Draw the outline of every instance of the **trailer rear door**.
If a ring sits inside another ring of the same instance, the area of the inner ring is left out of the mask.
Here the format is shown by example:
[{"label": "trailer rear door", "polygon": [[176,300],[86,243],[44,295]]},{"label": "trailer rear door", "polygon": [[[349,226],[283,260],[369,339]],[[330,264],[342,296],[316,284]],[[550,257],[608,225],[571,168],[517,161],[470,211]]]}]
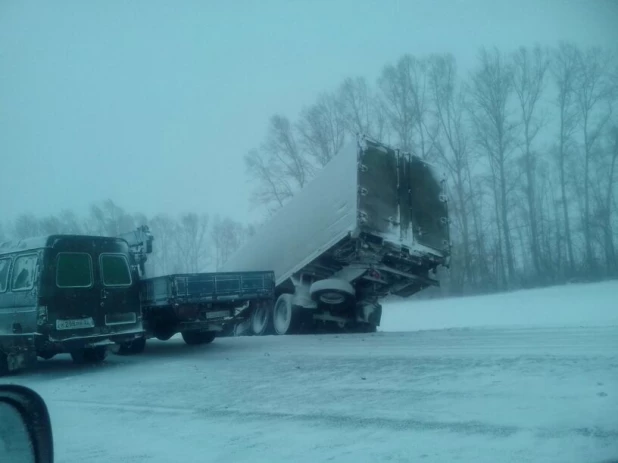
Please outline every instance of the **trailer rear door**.
[{"label": "trailer rear door", "polygon": [[410,247],[417,243],[441,251],[445,248],[448,239],[447,204],[443,195],[443,183],[431,165],[412,155],[388,148],[382,145],[368,141],[365,149],[360,152],[358,177],[359,191],[359,210],[361,229],[368,233],[379,236],[392,243]]}]

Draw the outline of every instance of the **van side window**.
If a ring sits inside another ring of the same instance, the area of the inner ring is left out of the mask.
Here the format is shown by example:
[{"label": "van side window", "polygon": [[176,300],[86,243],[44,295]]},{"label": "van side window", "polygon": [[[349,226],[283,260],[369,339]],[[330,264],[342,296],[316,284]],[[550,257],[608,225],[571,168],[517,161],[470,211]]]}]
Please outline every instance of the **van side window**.
[{"label": "van side window", "polygon": [[11,260],[10,258],[2,258],[0,261],[0,293],[5,292],[8,286],[8,279]]},{"label": "van side window", "polygon": [[102,277],[104,285],[109,286],[130,286],[132,282],[130,271],[127,259],[123,254],[101,254],[100,258]]},{"label": "van side window", "polygon": [[90,255],[86,253],[80,253],[62,252],[57,255],[56,276],[56,285],[60,288],[87,288],[92,286],[93,282],[92,260]]},{"label": "van side window", "polygon": [[13,269],[11,287],[12,291],[23,291],[32,289],[34,285],[35,270],[38,257],[35,253],[30,255],[24,255],[16,258]]}]

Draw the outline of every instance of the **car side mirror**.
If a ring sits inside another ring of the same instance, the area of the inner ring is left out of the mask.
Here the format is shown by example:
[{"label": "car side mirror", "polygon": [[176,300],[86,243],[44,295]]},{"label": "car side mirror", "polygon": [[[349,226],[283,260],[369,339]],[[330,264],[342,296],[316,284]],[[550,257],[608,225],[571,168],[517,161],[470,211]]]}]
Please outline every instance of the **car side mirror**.
[{"label": "car side mirror", "polygon": [[17,385],[0,385],[0,462],[53,463],[53,441],[50,417],[45,403],[41,396],[31,389]]}]

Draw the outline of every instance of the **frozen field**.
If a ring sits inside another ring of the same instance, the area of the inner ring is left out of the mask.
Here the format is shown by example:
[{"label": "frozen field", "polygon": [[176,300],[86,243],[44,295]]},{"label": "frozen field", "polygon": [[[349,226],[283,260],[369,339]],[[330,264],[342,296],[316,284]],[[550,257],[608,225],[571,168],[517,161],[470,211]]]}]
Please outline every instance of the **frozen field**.
[{"label": "frozen field", "polygon": [[385,307],[382,332],[372,335],[331,335],[217,339],[212,345],[190,348],[177,338],[165,343],[151,340],[144,355],[129,358],[110,356],[104,365],[86,368],[74,366],[67,355],[40,362],[38,369],[0,380],[27,385],[38,391],[49,402],[58,462],[323,462],[582,462],[599,463],[618,459],[618,283],[603,283],[452,300],[395,304]]}]

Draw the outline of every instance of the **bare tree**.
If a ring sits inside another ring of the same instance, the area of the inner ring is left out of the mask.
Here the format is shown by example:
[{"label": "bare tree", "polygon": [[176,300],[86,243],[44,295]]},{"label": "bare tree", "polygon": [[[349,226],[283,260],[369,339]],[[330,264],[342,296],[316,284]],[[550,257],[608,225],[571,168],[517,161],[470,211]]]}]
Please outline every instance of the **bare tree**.
[{"label": "bare tree", "polygon": [[221,268],[233,253],[237,251],[243,243],[246,238],[247,233],[242,224],[229,218],[222,219],[216,216],[211,229],[211,236],[215,252],[215,264],[217,271]]},{"label": "bare tree", "polygon": [[575,268],[575,260],[569,210],[569,202],[567,194],[567,163],[573,143],[573,137],[578,123],[575,102],[575,90],[578,68],[578,56],[579,52],[575,46],[562,42],[554,53],[551,69],[557,92],[556,97],[556,103],[558,110],[559,127],[557,149],[557,160],[559,171],[562,212],[563,217],[564,237],[567,250],[567,255],[569,266],[569,274],[573,275]]},{"label": "bare tree", "polygon": [[304,186],[314,174],[315,169],[297,142],[293,126],[287,118],[276,114],[271,118],[266,140],[259,150],[252,150],[245,158],[245,163],[249,174],[257,184],[254,202],[268,207],[272,209],[278,209],[300,188]]},{"label": "bare tree", "polygon": [[345,127],[343,117],[341,110],[341,105],[334,95],[330,94],[322,94],[314,104],[302,110],[297,127],[300,137],[300,141],[302,146],[310,156],[312,156],[321,168],[325,165],[339,152],[343,145],[345,137]]},{"label": "bare tree", "polygon": [[470,93],[473,103],[472,117],[476,131],[476,140],[488,157],[490,168],[492,173],[494,190],[496,195],[496,217],[500,222],[508,272],[508,278],[512,280],[515,275],[515,266],[511,238],[509,218],[509,199],[507,195],[507,164],[514,148],[515,136],[515,124],[509,119],[509,101],[513,92],[513,70],[498,50],[489,51],[482,49],[479,56],[479,68],[472,74]]},{"label": "bare tree", "polygon": [[38,236],[44,233],[43,232],[40,226],[40,222],[37,217],[32,214],[23,214],[18,216],[14,223],[13,228],[13,237],[20,240],[25,239]]},{"label": "bare tree", "polygon": [[610,57],[599,48],[592,48],[584,52],[577,53],[578,69],[575,91],[576,90],[578,108],[581,116],[584,154],[584,210],[583,223],[586,251],[586,262],[589,272],[596,268],[592,242],[590,216],[590,172],[593,153],[599,141],[600,136],[611,116],[611,93],[613,89],[609,80],[610,76],[608,66],[611,62]]},{"label": "bare tree", "polygon": [[287,117],[276,115],[271,118],[269,130],[266,141],[263,146],[263,150],[269,153],[280,166],[285,177],[291,179],[294,185],[302,189],[313,175],[315,169],[298,145],[293,126]]},{"label": "bare tree", "polygon": [[265,205],[275,210],[283,206],[286,201],[293,196],[294,190],[292,185],[288,178],[285,177],[283,170],[276,160],[262,152],[254,149],[249,152],[244,158],[247,171],[254,181],[257,183],[257,187],[252,198],[253,205]]},{"label": "bare tree", "polygon": [[42,233],[47,235],[55,234],[59,234],[66,233],[62,222],[58,217],[54,216],[49,216],[43,218],[39,220],[39,226]]},{"label": "bare tree", "polygon": [[413,81],[413,75],[417,66],[417,60],[408,54],[400,59],[396,65],[387,65],[383,70],[379,82],[386,115],[390,127],[397,136],[399,145],[403,151],[412,151],[414,147],[414,132],[420,115],[415,107]]},{"label": "bare tree", "polygon": [[471,277],[471,260],[470,256],[471,246],[469,218],[468,208],[471,196],[468,190],[466,177],[469,165],[469,153],[470,149],[466,124],[466,106],[465,95],[458,87],[456,64],[453,55],[432,56],[429,73],[430,79],[430,86],[437,119],[440,125],[440,141],[436,141],[434,145],[439,156],[439,161],[446,167],[453,186],[456,207],[452,210],[456,218],[455,222],[460,230],[462,242],[461,251],[462,259],[460,285],[463,292],[464,279]]},{"label": "bare tree", "polygon": [[598,192],[596,213],[598,225],[601,231],[601,245],[604,251],[606,272],[607,275],[615,275],[618,270],[618,265],[616,251],[614,241],[614,224],[612,218],[612,204],[614,201],[614,194],[615,186],[618,181],[616,172],[618,171],[618,125],[613,125],[607,132],[607,150],[606,154],[598,163],[598,171],[597,178],[606,182],[595,182],[597,194]]},{"label": "bare tree", "polygon": [[86,224],[87,228],[87,232],[105,236],[117,236],[121,234],[132,230],[135,226],[134,221],[132,216],[128,214],[112,200],[108,199],[101,204],[92,204],[90,210],[90,219]]},{"label": "bare tree", "polygon": [[384,105],[377,96],[373,93],[364,77],[358,77],[354,78],[346,78],[340,86],[338,90],[338,98],[340,102],[343,120],[347,131],[352,137],[358,134],[366,134],[379,140],[383,140],[385,136],[387,122]]},{"label": "bare tree", "polygon": [[159,214],[148,222],[155,240],[153,248],[153,253],[149,260],[153,267],[153,274],[161,275],[166,274],[172,271],[172,267],[175,257],[175,241],[176,223],[168,216],[164,214]]},{"label": "bare tree", "polygon": [[60,212],[59,217],[63,233],[74,234],[79,234],[83,233],[83,228],[82,221],[73,211],[65,209]]},{"label": "bare tree", "polygon": [[530,229],[530,242],[533,266],[537,276],[541,275],[538,219],[537,204],[537,178],[536,169],[538,161],[538,152],[533,151],[532,145],[543,124],[537,115],[538,107],[544,88],[545,78],[549,65],[547,54],[537,45],[532,50],[522,47],[513,54],[513,88],[517,97],[522,120],[524,144],[522,149],[524,170],[526,179],[526,192],[528,220]]},{"label": "bare tree", "polygon": [[174,237],[178,251],[178,256],[181,260],[176,264],[180,271],[187,272],[200,272],[207,263],[210,256],[208,250],[207,236],[208,222],[208,216],[194,213],[189,213],[180,217],[179,221],[175,228]]}]

